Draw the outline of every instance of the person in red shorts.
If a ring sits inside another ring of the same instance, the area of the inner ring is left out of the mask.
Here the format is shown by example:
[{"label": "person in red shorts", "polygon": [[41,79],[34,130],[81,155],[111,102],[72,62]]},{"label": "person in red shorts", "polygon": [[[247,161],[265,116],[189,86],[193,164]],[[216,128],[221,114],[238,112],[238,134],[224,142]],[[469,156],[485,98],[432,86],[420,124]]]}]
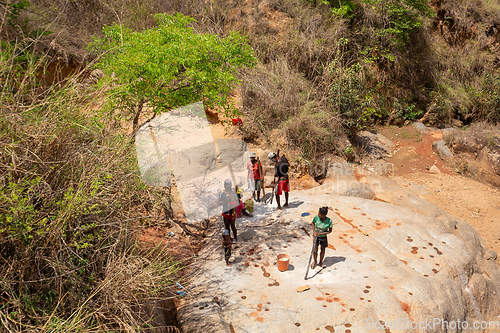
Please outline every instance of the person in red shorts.
[{"label": "person in red shorts", "polygon": [[219,195],[219,204],[222,204],[223,208],[222,210],[222,214],[224,225],[226,230],[230,231],[231,228],[233,234],[233,242],[237,242],[237,232],[235,223],[236,217],[236,211],[235,207],[239,205],[239,200],[236,192],[232,186],[232,182],[229,178],[224,181],[224,191],[221,191]]},{"label": "person in red shorts", "polygon": [[275,169],[274,183],[278,180],[276,195],[276,201],[278,206],[277,209],[280,210],[282,209],[280,202],[280,197],[284,192],[285,198],[285,203],[282,207],[288,207],[288,203],[290,188],[288,172],[289,168],[289,164],[287,159],[283,156],[278,156],[272,151],[268,156],[272,162],[276,162]]}]

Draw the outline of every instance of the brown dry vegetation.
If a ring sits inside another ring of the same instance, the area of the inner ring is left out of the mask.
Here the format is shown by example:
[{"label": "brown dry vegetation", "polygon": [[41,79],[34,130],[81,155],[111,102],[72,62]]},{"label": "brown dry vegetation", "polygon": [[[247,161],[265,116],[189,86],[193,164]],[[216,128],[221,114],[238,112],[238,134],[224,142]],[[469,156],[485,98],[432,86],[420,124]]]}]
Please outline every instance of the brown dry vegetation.
[{"label": "brown dry vegetation", "polygon": [[136,245],[136,235],[143,227],[164,219],[169,208],[168,193],[162,188],[147,188],[142,184],[133,152],[134,145],[101,109],[99,102],[105,91],[94,89],[81,78],[70,78],[57,87],[53,86],[44,88],[37,85],[36,74],[47,64],[44,57],[33,57],[28,54],[22,59],[13,60],[24,48],[19,44],[11,49],[3,48],[12,53],[0,62],[1,93],[0,130],[0,304],[0,327],[7,332],[32,331],[134,331],[151,321],[154,312],[146,311],[143,304],[158,297],[164,298],[172,282],[178,278],[179,261],[174,261],[168,247],[145,249]]},{"label": "brown dry vegetation", "polygon": [[[497,122],[500,118],[500,77],[498,71],[500,60],[500,6],[487,0],[473,4],[448,0],[431,2],[435,17],[421,17],[422,27],[411,32],[404,43],[395,44],[394,36],[380,35],[380,28],[390,24],[389,17],[358,1],[351,15],[344,17],[335,16],[328,5],[302,0],[228,0],[199,2],[191,0],[74,0],[30,0],[31,5],[12,17],[12,6],[19,0],[8,0],[0,4],[1,69],[0,162],[1,199],[0,204],[0,298],[4,306],[0,310],[0,323],[10,331],[28,330],[36,326],[43,330],[135,330],[149,319],[138,311],[143,300],[164,293],[176,269],[161,250],[153,255],[133,246],[140,216],[142,225],[162,223],[170,208],[169,195],[163,189],[145,188],[140,181],[131,143],[122,133],[121,120],[111,119],[99,110],[106,90],[91,90],[91,84],[76,80],[43,89],[34,81],[50,63],[75,67],[87,65],[94,57],[86,48],[92,37],[101,33],[103,26],[118,23],[136,30],[147,29],[155,24],[152,13],[177,11],[196,18],[195,29],[225,36],[229,30],[238,30],[247,36],[259,61],[257,67],[240,72],[242,111],[245,116],[242,134],[247,141],[258,139],[272,146],[296,151],[307,159],[317,159],[329,154],[344,156],[350,146],[348,138],[358,130],[382,123],[401,124],[421,117],[427,123],[439,126],[468,124],[478,120]],[[11,50],[4,41],[16,45]]]},{"label": "brown dry vegetation", "polygon": [[[84,49],[93,35],[98,35],[105,24],[119,23],[136,30],[148,28],[154,24],[152,13],[177,11],[197,19],[196,30],[224,35],[230,30],[238,30],[248,37],[260,62],[256,69],[241,73],[243,106],[242,111],[250,119],[245,136],[250,139],[258,135],[269,137],[278,127],[285,135],[285,141],[294,146],[304,146],[302,153],[306,158],[316,158],[326,154],[342,155],[344,146],[335,139],[345,134],[351,136],[356,130],[385,122],[401,124],[406,120],[421,118],[430,125],[465,124],[478,120],[498,121],[500,101],[496,92],[500,86],[498,75],[498,48],[500,19],[498,6],[486,1],[471,4],[451,1],[434,1],[430,3],[435,15],[418,17],[423,27],[411,31],[403,44],[393,35],[384,35],[379,32],[392,23],[388,14],[362,2],[354,2],[355,8],[351,15],[343,18],[332,14],[329,6],[305,0],[240,0],[206,1],[202,4],[187,0],[163,1],[109,0],[89,1],[57,1],[31,0],[32,5],[25,15],[31,27],[46,27],[55,33],[42,37],[38,45],[61,60],[82,62],[93,56]],[[310,125],[314,138],[305,141],[295,129]],[[7,38],[15,35],[16,29],[3,29]],[[352,102],[348,104],[337,98],[340,93]],[[353,66],[359,66],[357,73],[353,74]],[[321,138],[326,134],[334,139]]]}]

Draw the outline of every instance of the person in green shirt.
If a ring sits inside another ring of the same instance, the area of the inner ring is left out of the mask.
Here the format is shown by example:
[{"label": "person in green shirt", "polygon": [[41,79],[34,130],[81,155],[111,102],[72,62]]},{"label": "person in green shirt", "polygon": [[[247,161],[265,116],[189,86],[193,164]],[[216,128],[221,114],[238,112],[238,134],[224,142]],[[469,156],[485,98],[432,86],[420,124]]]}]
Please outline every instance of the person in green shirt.
[{"label": "person in green shirt", "polygon": [[311,224],[312,224],[314,233],[313,235],[316,239],[314,246],[313,253],[313,257],[314,261],[311,265],[311,269],[315,267],[317,263],[317,255],[318,247],[321,246],[319,265],[324,269],[323,261],[325,253],[325,250],[328,245],[327,234],[332,233],[333,224],[331,219],[326,216],[328,212],[328,207],[320,207],[318,213],[319,214],[315,216]]}]

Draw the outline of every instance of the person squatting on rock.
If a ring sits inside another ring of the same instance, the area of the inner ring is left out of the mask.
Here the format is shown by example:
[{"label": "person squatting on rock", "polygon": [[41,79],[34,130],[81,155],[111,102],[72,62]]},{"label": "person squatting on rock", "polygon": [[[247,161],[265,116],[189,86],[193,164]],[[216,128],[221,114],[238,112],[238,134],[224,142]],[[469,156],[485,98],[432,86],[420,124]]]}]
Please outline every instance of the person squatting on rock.
[{"label": "person squatting on rock", "polygon": [[262,186],[262,181],[261,179],[262,175],[261,170],[262,172],[262,166],[259,160],[258,160],[255,152],[250,152],[250,162],[247,163],[248,176],[249,182],[249,187],[253,194],[253,199],[260,203],[260,193]]},{"label": "person squatting on rock", "polygon": [[319,214],[314,217],[312,222],[313,230],[314,231],[313,235],[316,239],[314,244],[313,255],[313,263],[311,264],[311,268],[315,268],[317,261],[317,256],[318,246],[321,246],[320,256],[319,261],[319,265],[324,269],[323,261],[325,253],[325,250],[328,245],[327,234],[332,233],[333,224],[331,219],[326,216],[328,212],[328,207],[320,207],[318,213]]},{"label": "person squatting on rock", "polygon": [[229,231],[231,227],[233,234],[233,241],[237,243],[237,232],[235,224],[236,216],[236,212],[235,207],[241,204],[236,193],[232,187],[232,183],[230,179],[226,179],[224,182],[224,190],[220,192],[219,197],[219,204],[222,204],[222,213],[225,229]]},{"label": "person squatting on rock", "polygon": [[223,239],[224,257],[226,262],[226,266],[232,266],[229,264],[229,260],[231,256],[231,247],[232,247],[230,235],[228,230],[224,229],[222,232]]},{"label": "person squatting on rock", "polygon": [[275,168],[275,174],[273,182],[274,184],[278,178],[277,190],[276,193],[277,209],[280,210],[282,209],[280,202],[280,196],[284,191],[285,197],[285,203],[282,207],[288,207],[288,203],[290,188],[288,172],[289,168],[289,164],[287,159],[283,156],[278,156],[272,151],[268,156],[270,160],[276,163]]}]

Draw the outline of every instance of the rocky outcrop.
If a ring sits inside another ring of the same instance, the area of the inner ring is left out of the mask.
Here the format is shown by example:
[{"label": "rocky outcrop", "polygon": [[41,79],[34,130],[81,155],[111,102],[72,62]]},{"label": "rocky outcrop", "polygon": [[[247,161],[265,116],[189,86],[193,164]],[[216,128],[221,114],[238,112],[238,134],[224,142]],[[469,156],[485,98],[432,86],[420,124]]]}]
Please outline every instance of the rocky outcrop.
[{"label": "rocky outcrop", "polygon": [[421,122],[415,122],[414,121],[413,126],[418,132],[423,133],[425,134],[430,132],[429,128],[426,126]]},{"label": "rocky outcrop", "polygon": [[391,155],[394,144],[391,140],[387,139],[386,137],[379,133],[375,133],[368,131],[361,131],[355,136],[354,141],[356,145],[360,147],[362,154],[370,159],[379,160],[387,157]]},{"label": "rocky outcrop", "polygon": [[500,175],[500,147],[499,145],[493,146],[494,145],[490,146],[487,146],[482,149],[481,150],[478,155],[478,156],[480,160],[485,162],[491,164],[492,167],[497,174]]},{"label": "rocky outcrop", "polygon": [[433,142],[432,146],[435,151],[437,152],[441,159],[445,159],[453,156],[452,152],[450,150],[447,146],[444,139],[439,141]]},{"label": "rocky outcrop", "polygon": [[488,166],[496,173],[500,176],[500,135],[498,130],[477,130],[475,129],[470,131],[454,131],[445,137],[450,143],[452,150],[457,153],[467,154]]},{"label": "rocky outcrop", "polygon": [[[212,245],[202,251],[197,262],[192,268],[193,276],[188,295],[179,309],[179,318],[184,332],[312,332],[318,329],[341,332],[443,332],[444,322],[471,326],[477,321],[496,320],[500,309],[500,270],[496,262],[496,253],[483,247],[481,238],[470,225],[447,214],[438,207],[419,197],[422,189],[404,188],[394,181],[368,175],[361,177],[346,175],[309,190],[291,193],[290,209],[277,212],[262,204],[256,205],[253,219],[237,221],[240,234],[239,247],[233,250],[232,267],[225,267],[218,232]],[[329,247],[326,251],[325,268],[310,269],[304,281],[312,244],[310,222],[320,206],[330,206],[329,216],[334,222],[333,232],[328,236]],[[349,196],[349,188],[362,187],[374,194],[371,199]],[[277,255],[287,253],[290,257],[288,270],[281,272],[276,267]],[[434,324],[423,329],[414,329],[417,324],[428,321]],[[309,289],[300,293],[297,288],[307,284]],[[459,332],[457,328],[447,332]]]}]

